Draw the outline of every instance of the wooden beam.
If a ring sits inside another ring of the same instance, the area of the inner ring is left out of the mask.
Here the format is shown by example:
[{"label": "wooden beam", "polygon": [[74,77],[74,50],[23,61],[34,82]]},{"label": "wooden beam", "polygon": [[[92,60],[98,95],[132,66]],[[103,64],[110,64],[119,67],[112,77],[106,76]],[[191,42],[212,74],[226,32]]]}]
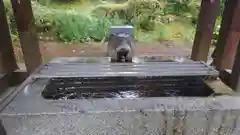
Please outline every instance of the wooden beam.
[{"label": "wooden beam", "polygon": [[0,121],[0,135],[7,135],[7,133],[3,125],[1,119]]},{"label": "wooden beam", "polygon": [[7,19],[5,12],[5,8],[4,7],[3,2],[4,1],[0,0],[0,73],[10,73],[17,69],[18,69],[18,67],[16,63],[16,60],[14,54],[12,43],[9,30]]},{"label": "wooden beam", "polygon": [[31,3],[31,1],[29,0],[11,0],[15,18],[18,30],[20,41],[23,53],[26,66],[28,72],[30,73],[40,66],[42,61],[40,52],[38,40],[37,36],[36,31],[33,14]]},{"label": "wooden beam", "polygon": [[213,30],[216,20],[220,7],[220,0],[202,0],[201,7],[199,15],[195,37],[195,38],[192,50],[191,58],[194,60],[196,60],[207,61],[209,50],[211,44],[213,32]]},{"label": "wooden beam", "polygon": [[9,87],[8,78],[9,80],[8,75],[7,73],[6,73],[1,73],[0,76],[0,95]]},{"label": "wooden beam", "polygon": [[[0,76],[0,95],[5,92],[6,92],[6,90],[10,87],[15,87],[22,83],[28,76],[29,74],[25,71],[16,70],[16,71],[6,74],[8,73],[1,73]],[[1,95],[0,97],[1,99]]]},{"label": "wooden beam", "polygon": [[14,71],[11,75],[8,76],[8,80],[9,86],[16,86],[21,84],[29,75],[29,73],[24,70],[18,70]]},{"label": "wooden beam", "polygon": [[239,92],[240,92],[240,45],[238,45],[237,52],[236,54],[234,63],[233,68],[231,75],[231,86],[234,91]]},{"label": "wooden beam", "polygon": [[208,81],[204,81],[214,92],[214,93],[218,94],[229,95],[233,96],[231,95],[236,95],[236,92],[235,92],[229,87],[220,80],[210,80]]},{"label": "wooden beam", "polygon": [[214,58],[213,64],[220,70],[228,69],[232,69],[233,64],[236,53],[236,51],[240,36],[240,20],[239,16],[240,10],[240,1],[238,0],[227,0],[225,4],[225,8],[223,14],[222,22],[221,25],[219,38],[217,43],[216,48],[213,55],[213,60]]},{"label": "wooden beam", "polygon": [[231,73],[232,71],[228,69],[224,70],[221,70],[220,73],[219,77],[223,83],[224,83],[230,87],[231,83]]}]

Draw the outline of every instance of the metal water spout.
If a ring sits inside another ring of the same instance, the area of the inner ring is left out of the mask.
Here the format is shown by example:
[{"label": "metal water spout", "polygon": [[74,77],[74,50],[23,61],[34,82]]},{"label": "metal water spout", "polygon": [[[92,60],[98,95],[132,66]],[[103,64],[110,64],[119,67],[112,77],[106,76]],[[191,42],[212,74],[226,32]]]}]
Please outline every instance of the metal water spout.
[{"label": "metal water spout", "polygon": [[107,55],[111,58],[111,62],[132,62],[132,61],[134,54],[134,47],[132,29],[134,28],[131,26],[113,26],[110,28],[111,34],[108,42],[107,49]]}]

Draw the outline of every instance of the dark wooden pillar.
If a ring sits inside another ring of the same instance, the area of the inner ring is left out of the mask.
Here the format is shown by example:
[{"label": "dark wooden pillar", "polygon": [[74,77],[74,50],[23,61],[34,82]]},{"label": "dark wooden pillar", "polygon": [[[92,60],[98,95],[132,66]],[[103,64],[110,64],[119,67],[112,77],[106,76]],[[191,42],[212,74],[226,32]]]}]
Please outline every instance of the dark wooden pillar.
[{"label": "dark wooden pillar", "polygon": [[238,92],[240,92],[240,45],[238,45],[237,51],[233,67],[231,75],[231,85],[232,89]]},{"label": "dark wooden pillar", "polygon": [[15,18],[18,30],[20,41],[24,57],[25,62],[27,69],[28,72],[30,73],[36,69],[41,63],[41,57],[38,40],[37,36],[36,31],[33,14],[32,10],[31,1],[29,0],[11,0]]},{"label": "dark wooden pillar", "polygon": [[0,0],[0,73],[6,72],[4,73],[10,73],[17,69],[18,67],[16,63],[16,60],[14,54],[12,43],[10,35],[9,29],[5,12],[5,8],[4,7],[3,2],[4,1]]},{"label": "dark wooden pillar", "polygon": [[220,0],[202,0],[200,12],[198,21],[197,26],[194,42],[192,50],[191,58],[194,60],[199,60],[206,61],[208,56],[209,50],[211,43],[213,32],[213,30],[216,20],[218,14],[220,9]]},{"label": "dark wooden pillar", "polygon": [[225,4],[225,8],[223,13],[223,17],[221,26],[219,38],[217,43],[216,48],[213,55],[214,60],[214,64],[219,70],[228,69],[232,69],[233,64],[240,35],[240,19],[239,15],[240,11],[240,1],[238,0],[227,0]]},{"label": "dark wooden pillar", "polygon": [[[1,119],[0,121],[0,135],[7,135],[7,133],[3,125]],[[3,0],[1,0],[1,1],[2,1]]]}]

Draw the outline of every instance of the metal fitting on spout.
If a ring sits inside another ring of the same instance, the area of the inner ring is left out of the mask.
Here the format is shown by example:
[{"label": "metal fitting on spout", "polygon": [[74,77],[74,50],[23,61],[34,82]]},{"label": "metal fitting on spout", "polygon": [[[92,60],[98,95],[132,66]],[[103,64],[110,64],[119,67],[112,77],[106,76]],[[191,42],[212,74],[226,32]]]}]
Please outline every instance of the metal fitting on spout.
[{"label": "metal fitting on spout", "polygon": [[111,62],[132,62],[132,59],[134,55],[134,46],[133,42],[132,29],[134,27],[128,26],[112,26],[111,29],[111,34],[108,42],[107,49],[107,55],[111,58]]}]

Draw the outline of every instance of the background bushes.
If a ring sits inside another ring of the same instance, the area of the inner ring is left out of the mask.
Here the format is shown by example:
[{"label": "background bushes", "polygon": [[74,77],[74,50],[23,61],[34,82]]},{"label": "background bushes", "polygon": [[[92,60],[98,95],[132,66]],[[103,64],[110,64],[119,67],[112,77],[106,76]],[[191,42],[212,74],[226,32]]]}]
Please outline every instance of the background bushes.
[{"label": "background bushes", "polygon": [[[112,25],[120,25],[129,24],[134,26],[134,32],[136,40],[141,41],[145,41],[174,40],[183,40],[192,41],[194,36],[196,22],[200,6],[200,0],[32,0],[32,4],[33,8],[36,26],[40,37],[48,37],[48,39],[57,40],[67,42],[86,42],[91,40],[98,41],[103,41],[109,37],[109,27]],[[4,0],[9,22],[11,25],[11,33],[16,36],[16,29],[11,8],[10,0]],[[216,28],[216,34],[219,29]],[[219,15],[221,15],[222,9],[221,11]]]}]

